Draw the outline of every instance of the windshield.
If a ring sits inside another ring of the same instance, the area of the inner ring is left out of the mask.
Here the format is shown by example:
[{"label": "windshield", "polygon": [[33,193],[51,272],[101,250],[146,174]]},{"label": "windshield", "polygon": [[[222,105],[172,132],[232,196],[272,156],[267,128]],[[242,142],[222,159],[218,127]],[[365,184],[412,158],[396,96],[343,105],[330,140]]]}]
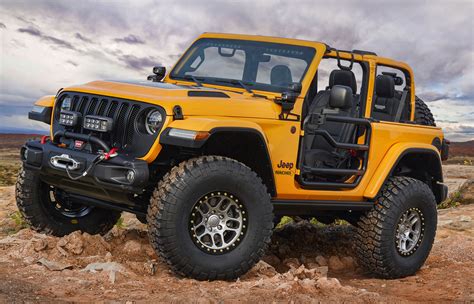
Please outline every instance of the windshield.
[{"label": "windshield", "polygon": [[290,84],[301,82],[315,54],[315,49],[310,47],[265,42],[225,39],[204,38],[196,41],[178,63],[170,74],[170,79],[181,79],[196,82],[222,85],[266,91],[277,92],[282,92],[287,90]]}]

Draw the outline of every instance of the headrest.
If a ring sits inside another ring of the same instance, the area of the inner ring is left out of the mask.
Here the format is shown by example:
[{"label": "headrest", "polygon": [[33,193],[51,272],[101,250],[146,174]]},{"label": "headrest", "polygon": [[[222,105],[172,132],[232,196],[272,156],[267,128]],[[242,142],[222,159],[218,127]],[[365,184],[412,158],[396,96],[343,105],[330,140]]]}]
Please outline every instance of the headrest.
[{"label": "headrest", "polygon": [[393,77],[386,75],[378,75],[376,78],[376,85],[375,83],[376,91],[376,95],[379,97],[390,98],[394,97],[395,89],[395,85]]},{"label": "headrest", "polygon": [[338,85],[334,85],[330,91],[329,106],[333,108],[346,109],[352,108],[353,104],[353,92],[351,88],[347,86]]},{"label": "headrest", "polygon": [[357,90],[357,84],[355,76],[353,72],[348,70],[334,70],[330,73],[329,82],[329,88],[331,88],[335,85],[341,85],[349,87],[352,89],[353,94],[356,94]]},{"label": "headrest", "polygon": [[288,66],[284,65],[277,65],[272,68],[270,77],[271,83],[272,85],[281,86],[287,86],[293,82],[292,77],[291,71]]}]

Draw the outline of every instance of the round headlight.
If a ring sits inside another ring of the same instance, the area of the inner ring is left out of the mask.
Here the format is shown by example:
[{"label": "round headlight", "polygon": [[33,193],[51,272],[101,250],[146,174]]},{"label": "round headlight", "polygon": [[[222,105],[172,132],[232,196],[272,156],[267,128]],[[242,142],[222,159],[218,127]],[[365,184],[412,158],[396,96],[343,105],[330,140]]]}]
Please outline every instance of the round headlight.
[{"label": "round headlight", "polygon": [[163,122],[163,117],[160,111],[156,110],[151,110],[147,115],[145,119],[145,123],[146,131],[150,134],[155,134],[160,127],[161,127],[161,123]]},{"label": "round headlight", "polygon": [[65,97],[61,104],[61,110],[65,110],[67,111],[71,110],[72,102],[72,98],[68,96],[66,97]]}]

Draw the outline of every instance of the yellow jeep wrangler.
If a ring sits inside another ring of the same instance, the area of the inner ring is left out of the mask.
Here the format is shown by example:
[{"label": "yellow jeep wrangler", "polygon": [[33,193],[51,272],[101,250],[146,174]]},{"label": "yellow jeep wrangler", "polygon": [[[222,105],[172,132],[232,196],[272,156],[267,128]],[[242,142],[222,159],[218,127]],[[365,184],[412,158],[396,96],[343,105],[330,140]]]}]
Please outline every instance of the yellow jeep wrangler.
[{"label": "yellow jeep wrangler", "polygon": [[448,146],[441,129],[437,128],[428,107],[416,96],[413,72],[407,64],[378,56],[372,52],[357,50],[339,50],[319,42],[259,36],[205,33],[194,42],[167,75],[165,67],[155,67],[148,81],[96,81],[59,90],[56,95],[40,98],[28,118],[51,124],[50,136],[26,143],[21,151],[23,166],[16,185],[17,204],[26,221],[37,231],[60,236],[79,230],[92,234],[104,234],[114,226],[123,211],[134,213],[140,221],[147,223],[150,241],[154,249],[178,274],[203,280],[234,279],[248,271],[264,254],[271,237],[275,219],[283,215],[315,218],[327,224],[341,218],[358,227],[355,240],[360,264],[376,276],[387,278],[403,277],[415,273],[425,261],[433,244],[437,222],[437,205],[446,198],[447,188],[443,183],[441,160],[447,157]]}]

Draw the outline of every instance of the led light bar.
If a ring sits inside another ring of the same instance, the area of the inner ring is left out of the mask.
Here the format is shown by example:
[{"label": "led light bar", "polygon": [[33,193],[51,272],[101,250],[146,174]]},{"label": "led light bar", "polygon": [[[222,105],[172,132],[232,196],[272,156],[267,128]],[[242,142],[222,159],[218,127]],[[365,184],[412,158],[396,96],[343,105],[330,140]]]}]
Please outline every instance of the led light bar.
[{"label": "led light bar", "polygon": [[78,123],[79,119],[81,116],[81,114],[77,112],[68,111],[64,111],[64,110],[60,112],[59,119],[59,124],[63,125],[64,126],[74,126]]},{"label": "led light bar", "polygon": [[112,130],[113,123],[113,119],[112,118],[99,116],[88,115],[84,117],[83,123],[83,127],[86,129],[92,130],[100,132],[107,132]]}]

